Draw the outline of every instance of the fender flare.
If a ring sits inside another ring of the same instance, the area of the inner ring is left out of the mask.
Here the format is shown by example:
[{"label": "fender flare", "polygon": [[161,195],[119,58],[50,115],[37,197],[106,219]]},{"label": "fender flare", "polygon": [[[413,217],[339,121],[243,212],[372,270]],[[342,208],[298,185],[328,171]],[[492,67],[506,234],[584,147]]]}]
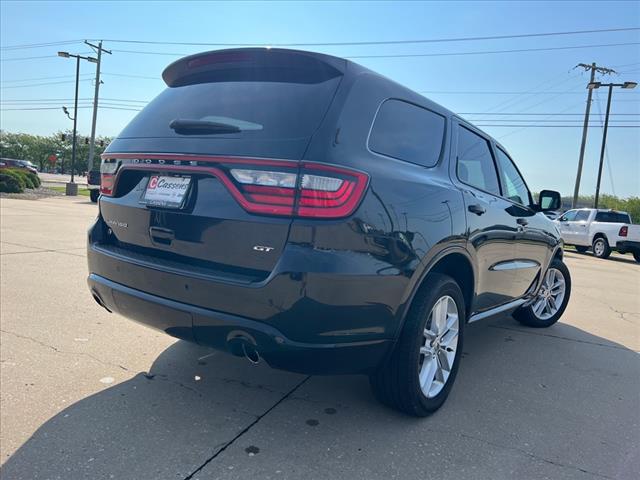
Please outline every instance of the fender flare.
[{"label": "fender flare", "polygon": [[475,294],[477,278],[478,278],[476,266],[470,253],[463,245],[453,245],[444,248],[432,257],[424,266],[420,271],[416,270],[412,279],[412,284],[410,288],[408,296],[403,304],[401,312],[399,312],[399,317],[398,326],[392,341],[397,340],[403,328],[409,311],[415,297],[427,276],[438,262],[447,256],[454,254],[462,254],[468,261],[471,266],[473,278],[473,289],[472,296]]}]

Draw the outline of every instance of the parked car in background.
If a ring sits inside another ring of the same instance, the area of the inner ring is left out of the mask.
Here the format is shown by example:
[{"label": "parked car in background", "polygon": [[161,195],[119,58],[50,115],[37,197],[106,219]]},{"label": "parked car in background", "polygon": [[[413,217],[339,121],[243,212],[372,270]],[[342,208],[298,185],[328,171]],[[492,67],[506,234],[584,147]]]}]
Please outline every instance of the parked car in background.
[{"label": "parked car in background", "polygon": [[630,225],[625,225],[620,228],[618,235],[620,239],[616,243],[616,250],[620,253],[631,253],[636,261],[640,263],[640,225]]},{"label": "parked car in background", "polygon": [[466,323],[511,313],[524,325],[547,328],[560,318],[570,298],[571,282],[559,233],[543,211],[560,209],[560,193],[543,190],[536,204],[520,172],[503,146],[463,118],[393,81],[348,60],[310,52],[255,48],[209,52],[184,58],[167,67],[162,76],[168,87],[138,114],[102,155],[100,209],[88,239],[89,288],[98,305],[174,336],[287,370],[311,374],[361,373],[369,375],[374,393],[381,401],[410,414],[424,416],[440,407],[451,390],[460,362]]},{"label": "parked car in background", "polygon": [[87,187],[90,192],[90,198],[92,202],[97,203],[100,193],[100,186],[101,174],[99,169],[94,169],[89,171],[87,175]]},{"label": "parked car in background", "polygon": [[17,168],[24,169],[28,171],[37,175],[38,171],[37,167],[30,161],[14,159],[4,158],[0,158],[0,168]]},{"label": "parked car in background", "polygon": [[608,258],[619,241],[625,240],[620,234],[622,227],[631,223],[629,213],[604,209],[582,208],[567,211],[555,221],[565,244],[574,246],[578,252],[583,253],[591,249],[594,255],[599,258]]}]

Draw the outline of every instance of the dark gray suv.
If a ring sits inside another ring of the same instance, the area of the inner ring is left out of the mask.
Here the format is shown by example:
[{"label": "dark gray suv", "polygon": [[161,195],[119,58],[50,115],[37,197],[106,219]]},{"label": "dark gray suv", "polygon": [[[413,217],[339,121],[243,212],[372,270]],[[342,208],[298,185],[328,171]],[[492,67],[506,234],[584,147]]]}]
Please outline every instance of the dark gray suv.
[{"label": "dark gray suv", "polygon": [[458,370],[466,323],[512,313],[524,325],[547,328],[558,320],[568,303],[571,283],[557,229],[543,213],[560,208],[560,194],[543,190],[537,203],[504,146],[455,114],[391,80],[347,60],[314,53],[276,49],[235,49],[196,54],[171,64],[162,74],[168,88],[133,119],[102,156],[99,218],[88,234],[89,287],[96,301],[106,309],[184,339],[284,369],[311,374],[361,373],[369,375],[374,392],[385,403],[414,415],[427,415],[445,402]]}]

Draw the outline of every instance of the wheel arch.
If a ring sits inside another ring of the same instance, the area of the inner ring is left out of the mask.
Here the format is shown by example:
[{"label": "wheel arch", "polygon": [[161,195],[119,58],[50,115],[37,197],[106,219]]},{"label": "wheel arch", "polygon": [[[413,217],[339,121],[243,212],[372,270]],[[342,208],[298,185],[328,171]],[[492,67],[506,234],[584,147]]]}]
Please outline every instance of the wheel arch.
[{"label": "wheel arch", "polygon": [[609,243],[608,237],[607,237],[606,233],[602,232],[598,232],[594,234],[592,238],[592,243],[598,238],[603,238]]},{"label": "wheel arch", "polygon": [[470,316],[472,305],[476,289],[476,281],[477,277],[472,258],[465,248],[459,247],[453,247],[445,250],[431,259],[415,284],[402,313],[401,320],[395,337],[397,338],[402,330],[408,313],[415,298],[423,286],[428,275],[434,272],[445,274],[453,278],[458,284],[462,291],[465,302],[465,317],[467,321]]}]

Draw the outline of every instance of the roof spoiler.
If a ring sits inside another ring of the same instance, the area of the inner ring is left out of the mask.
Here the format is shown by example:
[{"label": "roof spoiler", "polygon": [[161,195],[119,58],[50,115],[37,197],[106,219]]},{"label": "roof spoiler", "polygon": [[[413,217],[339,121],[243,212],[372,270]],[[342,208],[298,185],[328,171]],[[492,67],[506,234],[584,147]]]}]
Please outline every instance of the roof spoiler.
[{"label": "roof spoiler", "polygon": [[318,83],[342,75],[346,69],[347,60],[311,52],[283,49],[259,48],[241,48],[211,51],[185,57],[169,65],[163,72],[162,78],[169,87],[175,87],[192,84],[225,81],[280,81],[302,83]]}]

